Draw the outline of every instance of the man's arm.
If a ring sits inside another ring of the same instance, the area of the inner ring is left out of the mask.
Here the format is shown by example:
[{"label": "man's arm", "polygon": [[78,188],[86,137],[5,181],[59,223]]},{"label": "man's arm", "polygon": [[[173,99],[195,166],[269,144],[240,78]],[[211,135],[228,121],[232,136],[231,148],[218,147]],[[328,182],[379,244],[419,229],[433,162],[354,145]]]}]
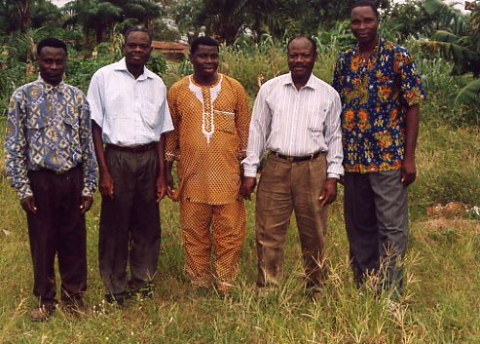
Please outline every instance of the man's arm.
[{"label": "man's arm", "polygon": [[82,153],[82,162],[84,186],[82,192],[82,202],[80,206],[80,211],[82,214],[87,212],[90,208],[93,202],[93,195],[96,189],[97,183],[97,167],[92,138],[92,128],[89,105],[82,92],[81,102],[78,104],[79,110],[79,134]]},{"label": "man's arm", "polygon": [[169,110],[174,129],[174,130],[169,132],[165,134],[165,178],[167,190],[167,194],[170,199],[175,200],[175,196],[174,191],[175,190],[174,181],[172,173],[173,164],[176,158],[179,153],[179,117],[177,108],[176,104],[176,100],[177,90],[174,85],[170,90],[167,95]]},{"label": "man's arm", "polygon": [[159,202],[163,199],[166,193],[167,189],[165,174],[165,136],[166,135],[162,134],[158,143],[157,149],[159,165],[159,169],[156,184],[156,191],[157,197],[156,201]]},{"label": "man's arm", "polygon": [[239,157],[242,161],[246,157],[246,153],[248,141],[249,127],[251,119],[248,101],[246,93],[244,88],[239,83],[239,88],[237,92],[238,98],[235,110],[235,122],[236,128],[239,138],[239,145],[238,149]]},{"label": "man's arm", "polygon": [[344,174],[343,163],[342,128],[341,127],[341,112],[342,110],[340,98],[337,92],[333,92],[331,95],[333,98],[326,116],[325,123],[325,140],[328,150],[326,159],[327,161],[327,179],[325,183],[324,189],[319,196],[320,205],[322,207],[335,201],[337,193],[337,181]]},{"label": "man's arm", "polygon": [[26,107],[26,100],[21,91],[17,90],[11,97],[10,102],[7,123],[7,130],[4,144],[5,158],[5,171],[11,185],[16,191],[19,196],[22,207],[26,212],[36,214],[37,210],[33,194],[28,177],[27,160],[27,143],[25,135]]},{"label": "man's arm", "polygon": [[271,119],[271,114],[266,99],[268,83],[261,87],[254,104],[253,112],[250,124],[247,151],[247,157],[242,162],[244,173],[241,188],[241,194],[244,198],[249,199],[256,185],[256,176],[259,163],[264,150],[267,137],[268,137]]},{"label": "man's arm", "polygon": [[100,178],[99,187],[101,195],[108,198],[113,199],[114,195],[114,183],[109,172],[106,162],[104,151],[103,141],[102,136],[102,130],[100,126],[92,119],[92,134],[94,147],[98,165]]},{"label": "man's arm", "polygon": [[403,58],[401,60],[395,59],[393,63],[397,64],[399,85],[403,100],[407,105],[407,109],[405,121],[405,148],[404,159],[402,163],[402,173],[401,182],[407,187],[416,180],[416,172],[415,153],[419,129],[420,104],[426,97],[426,93],[424,89],[418,69],[409,52],[400,46],[399,49]]},{"label": "man's arm", "polygon": [[420,112],[418,103],[415,105],[411,106],[407,109],[406,120],[406,131],[405,154],[404,159],[402,165],[402,175],[401,180],[404,185],[408,186],[415,181],[416,177],[416,173],[415,152],[416,148],[419,129],[419,114]]}]

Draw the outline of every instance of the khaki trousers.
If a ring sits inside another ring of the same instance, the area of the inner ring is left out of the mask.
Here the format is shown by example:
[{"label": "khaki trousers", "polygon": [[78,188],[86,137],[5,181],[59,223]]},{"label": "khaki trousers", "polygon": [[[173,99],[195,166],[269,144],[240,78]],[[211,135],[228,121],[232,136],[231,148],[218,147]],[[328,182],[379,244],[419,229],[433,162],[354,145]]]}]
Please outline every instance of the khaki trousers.
[{"label": "khaki trousers", "polygon": [[326,208],[320,208],[319,201],[319,196],[323,190],[326,179],[326,159],[324,154],[312,160],[300,162],[291,162],[269,154],[258,186],[256,208],[256,238],[258,261],[257,287],[279,286],[283,277],[284,255],[284,248],[291,215],[294,210],[300,238],[308,288],[320,285],[327,277],[327,269],[324,262],[326,226]]},{"label": "khaki trousers", "polygon": [[[211,276],[210,267],[212,248],[211,236],[213,239],[213,251],[215,256],[213,262],[213,275],[217,282],[217,286],[220,290],[224,285],[226,289],[237,278],[239,258],[245,235],[246,218],[243,200],[239,200],[223,205],[212,205],[200,203],[180,202],[181,221],[184,239],[186,270],[193,284],[199,286],[206,286],[210,284]],[[210,225],[212,229],[212,236],[210,232]]]}]

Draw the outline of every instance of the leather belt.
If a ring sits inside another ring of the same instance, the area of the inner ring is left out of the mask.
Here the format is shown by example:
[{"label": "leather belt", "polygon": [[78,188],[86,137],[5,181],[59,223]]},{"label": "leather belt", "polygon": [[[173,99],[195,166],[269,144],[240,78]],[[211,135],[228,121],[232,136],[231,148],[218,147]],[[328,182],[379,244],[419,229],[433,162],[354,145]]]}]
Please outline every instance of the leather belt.
[{"label": "leather belt", "polygon": [[80,164],[78,164],[78,165],[68,170],[54,170],[46,168],[40,168],[37,170],[32,170],[29,172],[39,172],[51,174],[60,175],[64,175],[72,172],[78,169],[81,169],[82,165]]},{"label": "leather belt", "polygon": [[316,158],[320,155],[324,153],[325,152],[319,151],[318,151],[309,155],[301,156],[290,156],[284,155],[274,151],[270,151],[270,154],[274,155],[279,158],[291,162],[300,162],[305,161],[312,160]]},{"label": "leather belt", "polygon": [[144,145],[126,146],[121,146],[113,144],[108,144],[107,143],[106,148],[115,150],[120,151],[134,153],[142,153],[151,150],[155,149],[157,147],[157,143],[156,142],[152,142]]}]

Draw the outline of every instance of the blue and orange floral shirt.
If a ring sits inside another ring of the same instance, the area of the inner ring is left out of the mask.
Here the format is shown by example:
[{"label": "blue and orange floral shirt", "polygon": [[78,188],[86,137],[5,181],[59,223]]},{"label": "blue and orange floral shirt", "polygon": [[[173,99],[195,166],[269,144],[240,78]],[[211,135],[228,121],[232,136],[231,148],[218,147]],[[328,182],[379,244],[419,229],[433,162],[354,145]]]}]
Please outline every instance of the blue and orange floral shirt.
[{"label": "blue and orange floral shirt", "polygon": [[405,121],[408,108],[421,102],[426,96],[418,70],[410,54],[405,48],[380,38],[375,51],[368,60],[363,61],[357,46],[341,54],[337,62],[334,74],[333,86],[341,96],[342,104],[342,122],[345,171],[358,173],[379,172],[400,169],[404,158],[405,142]]}]

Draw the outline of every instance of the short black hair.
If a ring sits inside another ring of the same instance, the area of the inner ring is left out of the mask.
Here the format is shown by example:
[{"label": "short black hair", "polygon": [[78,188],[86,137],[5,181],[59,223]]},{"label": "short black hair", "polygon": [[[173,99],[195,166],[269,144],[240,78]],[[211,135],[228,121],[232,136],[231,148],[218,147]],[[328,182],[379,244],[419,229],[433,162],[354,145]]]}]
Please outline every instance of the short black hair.
[{"label": "short black hair", "polygon": [[37,55],[40,55],[41,51],[44,47],[49,47],[60,48],[64,50],[65,51],[65,55],[67,55],[67,47],[65,43],[61,40],[56,38],[51,37],[41,40],[37,45]]},{"label": "short black hair", "polygon": [[148,34],[148,36],[150,43],[151,43],[153,39],[152,36],[151,32],[145,27],[138,25],[140,26],[136,26],[128,28],[125,32],[124,35],[125,42],[126,42],[129,34],[133,32],[144,32]]},{"label": "short black hair", "polygon": [[312,45],[313,51],[316,56],[317,54],[317,44],[315,40],[311,37],[310,36],[298,35],[299,36],[294,36],[290,38],[287,44],[287,53],[289,50],[290,44],[295,40],[300,38],[304,38],[308,40]]},{"label": "short black hair", "polygon": [[190,54],[193,55],[198,48],[199,45],[212,46],[216,47],[218,51],[219,49],[219,44],[216,40],[211,37],[207,36],[202,36],[194,39],[191,44],[190,49]]},{"label": "short black hair", "polygon": [[374,1],[370,0],[361,0],[354,2],[351,7],[350,12],[350,14],[353,10],[354,9],[358,7],[370,7],[373,11],[376,17],[379,18],[379,14],[377,5]]}]

